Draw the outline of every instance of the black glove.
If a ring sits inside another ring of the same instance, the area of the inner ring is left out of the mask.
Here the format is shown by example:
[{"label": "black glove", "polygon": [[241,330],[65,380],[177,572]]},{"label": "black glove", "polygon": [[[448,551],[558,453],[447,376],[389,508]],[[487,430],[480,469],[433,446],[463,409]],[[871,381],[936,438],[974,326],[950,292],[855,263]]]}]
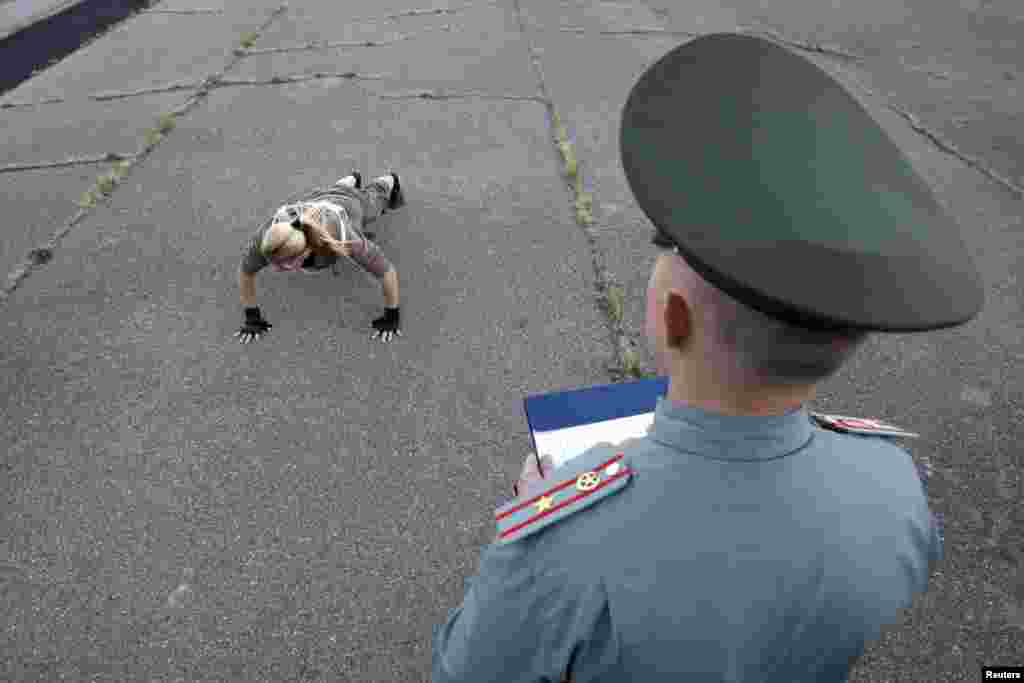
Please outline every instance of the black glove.
[{"label": "black glove", "polygon": [[273,326],[262,318],[259,307],[245,308],[245,315],[246,319],[237,335],[238,338],[242,344],[246,344],[256,340]]},{"label": "black glove", "polygon": [[400,327],[400,315],[398,307],[390,308],[385,307],[385,312],[383,316],[374,320],[372,324],[375,331],[371,337],[375,339],[379,338],[386,343],[396,336],[401,336]]}]

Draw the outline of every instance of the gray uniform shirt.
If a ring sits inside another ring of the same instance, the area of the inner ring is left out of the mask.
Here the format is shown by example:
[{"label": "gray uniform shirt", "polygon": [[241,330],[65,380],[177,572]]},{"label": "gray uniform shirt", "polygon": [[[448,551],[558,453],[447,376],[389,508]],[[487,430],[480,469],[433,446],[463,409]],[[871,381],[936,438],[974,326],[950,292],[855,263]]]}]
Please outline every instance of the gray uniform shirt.
[{"label": "gray uniform shirt", "polygon": [[[782,416],[755,417],[718,415],[661,399],[650,434],[623,451],[634,476],[623,489],[518,541],[486,548],[462,604],[433,635],[433,681],[558,682],[570,671],[574,681],[744,683],[846,682],[852,663],[927,585],[930,565],[941,558],[943,540],[930,518],[924,488],[909,454],[886,438],[837,433],[816,426],[804,407]],[[603,445],[579,456],[549,476],[552,485],[592,469],[617,452]]]}]

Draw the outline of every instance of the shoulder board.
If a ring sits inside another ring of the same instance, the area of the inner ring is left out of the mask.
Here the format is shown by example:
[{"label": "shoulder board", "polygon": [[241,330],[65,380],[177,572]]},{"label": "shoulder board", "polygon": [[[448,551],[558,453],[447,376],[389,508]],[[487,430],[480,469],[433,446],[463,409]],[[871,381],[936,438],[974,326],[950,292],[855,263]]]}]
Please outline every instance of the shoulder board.
[{"label": "shoulder board", "polygon": [[634,473],[625,461],[624,453],[619,453],[582,472],[572,473],[572,468],[558,468],[564,471],[555,470],[550,481],[537,482],[543,486],[530,486],[526,493],[498,508],[495,514],[498,532],[496,544],[506,544],[519,540],[593,505],[623,489]]},{"label": "shoulder board", "polygon": [[911,432],[891,424],[872,419],[824,414],[811,412],[810,415],[818,425],[829,430],[846,433],[880,436],[918,438],[919,434]]}]

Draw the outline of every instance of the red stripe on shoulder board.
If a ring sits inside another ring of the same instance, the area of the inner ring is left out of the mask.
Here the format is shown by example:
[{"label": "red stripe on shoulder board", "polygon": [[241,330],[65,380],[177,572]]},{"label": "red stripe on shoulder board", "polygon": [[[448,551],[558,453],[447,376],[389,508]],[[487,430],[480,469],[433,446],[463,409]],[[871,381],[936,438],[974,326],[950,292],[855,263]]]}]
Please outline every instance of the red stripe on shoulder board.
[{"label": "red stripe on shoulder board", "polygon": [[[499,521],[510,515],[511,515],[534,503],[541,498],[561,490],[574,484],[579,476],[566,480],[532,498],[527,500],[504,512],[496,515],[496,520]],[[600,470],[615,462],[620,460],[624,457],[624,453],[619,453],[615,456],[592,470]]]},{"label": "red stripe on shoulder board", "polygon": [[627,467],[618,473],[609,477],[592,490],[580,493],[568,499],[546,511],[538,514],[517,525],[506,530],[499,535],[499,538],[504,538],[527,526],[528,526],[556,512],[561,509],[595,493],[614,481],[632,474],[632,470]]}]

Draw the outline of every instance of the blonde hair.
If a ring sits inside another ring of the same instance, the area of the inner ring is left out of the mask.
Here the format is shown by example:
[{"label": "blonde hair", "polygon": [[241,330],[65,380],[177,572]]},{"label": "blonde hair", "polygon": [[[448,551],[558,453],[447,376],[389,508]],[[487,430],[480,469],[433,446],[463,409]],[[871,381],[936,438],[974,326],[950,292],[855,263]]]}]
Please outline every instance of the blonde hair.
[{"label": "blonde hair", "polygon": [[262,239],[260,247],[260,252],[264,257],[269,258],[276,252],[283,248],[291,239],[296,239],[297,234],[305,244],[305,235],[300,231],[292,227],[290,223],[282,222],[277,222],[271,224],[265,232]]}]

